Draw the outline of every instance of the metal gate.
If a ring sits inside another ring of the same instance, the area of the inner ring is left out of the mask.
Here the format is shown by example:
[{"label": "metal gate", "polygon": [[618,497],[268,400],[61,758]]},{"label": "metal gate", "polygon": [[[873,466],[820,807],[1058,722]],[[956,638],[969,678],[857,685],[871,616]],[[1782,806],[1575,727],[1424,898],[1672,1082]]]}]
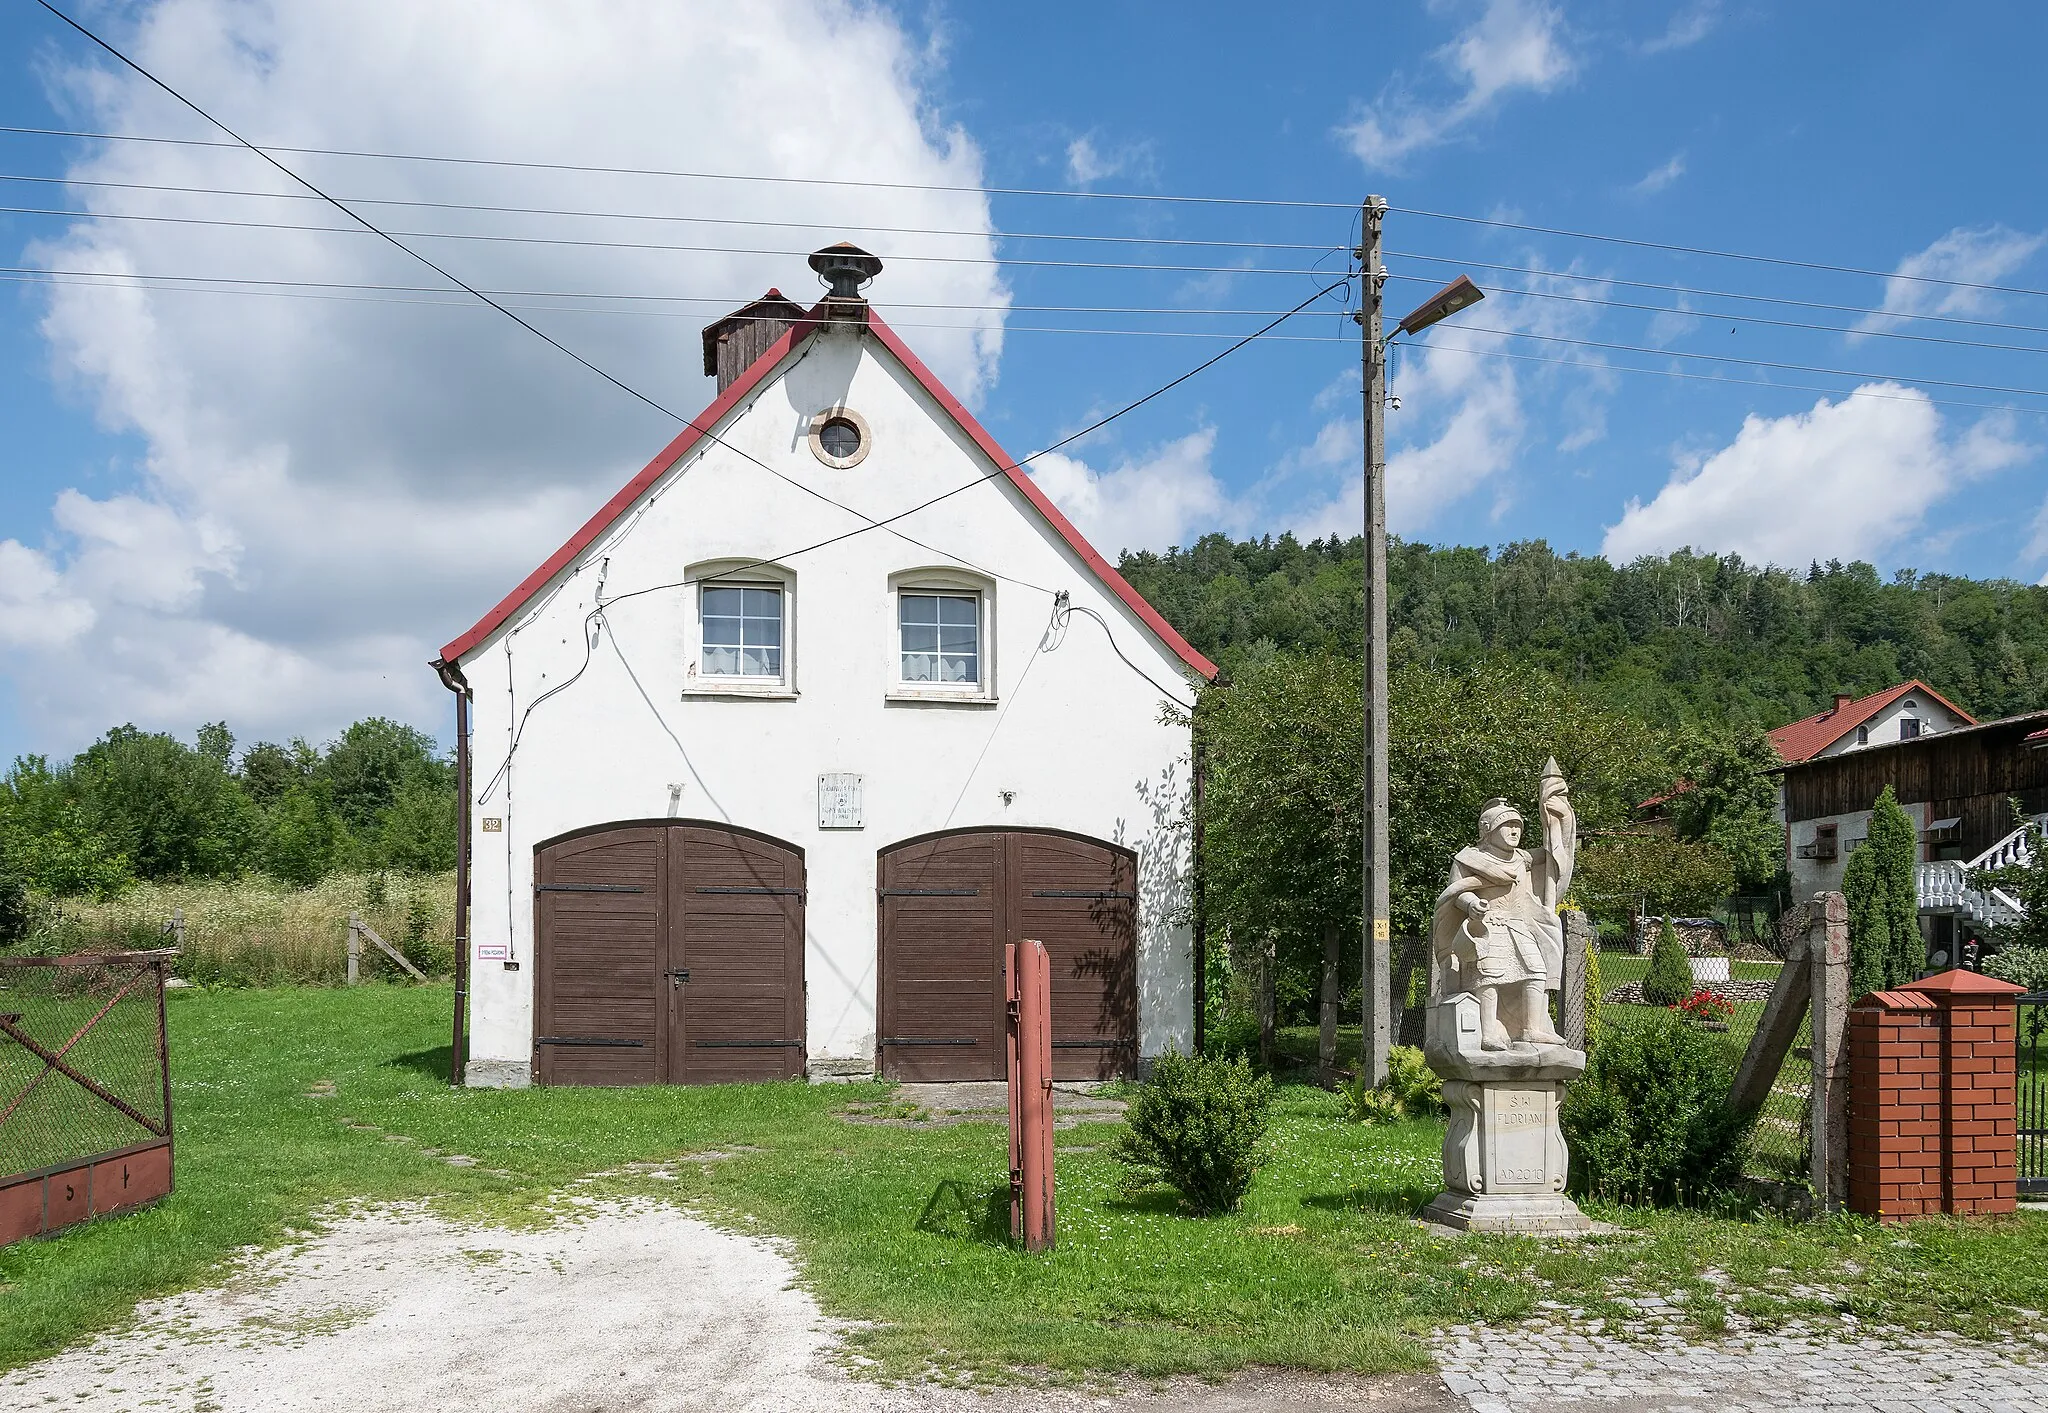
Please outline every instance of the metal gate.
[{"label": "metal gate", "polygon": [[172,1189],[171,1116],[163,990],[166,967],[175,950],[0,959],[0,1244],[163,1197]]},{"label": "metal gate", "polygon": [[2020,996],[2017,1008],[2017,1156],[2018,1187],[2021,1194],[2048,1195],[2048,992]]}]

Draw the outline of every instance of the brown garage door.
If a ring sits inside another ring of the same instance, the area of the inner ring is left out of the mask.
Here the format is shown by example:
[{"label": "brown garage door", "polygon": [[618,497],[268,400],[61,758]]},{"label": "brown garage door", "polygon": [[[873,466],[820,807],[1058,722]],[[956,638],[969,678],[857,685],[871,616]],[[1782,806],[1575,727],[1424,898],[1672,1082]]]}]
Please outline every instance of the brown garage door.
[{"label": "brown garage door", "polygon": [[803,860],[799,850],[765,836],[706,822],[661,820],[620,823],[577,832],[541,845],[536,856],[536,1076],[544,1084],[616,1085],[777,1079],[804,1073]]},{"label": "brown garage door", "polygon": [[1053,974],[1053,1075],[1063,1079],[1107,1078],[1133,1073],[1137,1056],[1135,854],[1100,841],[1055,832],[968,830],[907,841],[880,854],[880,1049],[883,1075],[900,1080],[1002,1079],[1005,1072],[1001,953],[1006,942],[1035,938],[1047,946]]}]

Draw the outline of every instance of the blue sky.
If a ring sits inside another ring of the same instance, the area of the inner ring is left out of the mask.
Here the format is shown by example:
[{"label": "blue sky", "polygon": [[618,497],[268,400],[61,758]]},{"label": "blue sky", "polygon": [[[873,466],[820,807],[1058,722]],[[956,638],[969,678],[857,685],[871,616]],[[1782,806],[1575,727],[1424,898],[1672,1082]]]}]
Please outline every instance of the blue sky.
[{"label": "blue sky", "polygon": [[[667,223],[375,207],[400,229],[708,247],[676,250],[425,239],[453,270],[529,297],[522,311],[626,379],[691,413],[709,398],[693,348],[700,324],[768,283],[809,291],[799,251],[849,233],[891,261],[870,294],[1017,456],[1042,448],[1178,374],[1341,273],[1363,194],[1388,197],[1389,303],[1397,313],[1463,268],[1490,298],[1396,356],[1391,517],[1402,534],[1460,544],[1530,539],[1623,557],[1690,544],[1793,565],[1830,557],[2036,581],[2048,572],[2048,394],[2048,370],[2048,297],[1971,287],[2048,288],[2048,184],[2038,180],[2038,55],[2048,23],[2036,6],[1610,4],[1499,0],[1359,6],[1100,6],[854,8],[823,0],[732,6],[353,5],[173,1],[91,8],[90,18],[257,140],[316,147],[916,183],[919,190],[709,182],[299,156],[303,170],[352,197],[666,214]],[[375,710],[445,733],[445,697],[422,666],[665,440],[671,427],[501,318],[428,292],[431,274],[359,237],[191,224],[193,219],[331,225],[310,203],[137,188],[285,191],[246,153],[0,135],[0,173],[127,183],[116,187],[5,182],[3,206],[182,216],[177,223],[0,214],[9,267],[207,277],[206,292],[66,275],[1,285],[0,752],[70,751],[122,719],[179,731],[224,715],[243,737],[323,734]],[[1357,510],[1357,342],[1337,298],[1034,470],[1105,550],[1186,542],[1202,532],[1349,531]],[[199,121],[98,64],[38,8],[0,9],[0,123],[202,137]],[[1518,230],[1537,226],[1871,271],[1861,275]],[[1256,205],[1002,194],[1002,188],[1328,204]],[[675,295],[631,314],[597,294]]]}]

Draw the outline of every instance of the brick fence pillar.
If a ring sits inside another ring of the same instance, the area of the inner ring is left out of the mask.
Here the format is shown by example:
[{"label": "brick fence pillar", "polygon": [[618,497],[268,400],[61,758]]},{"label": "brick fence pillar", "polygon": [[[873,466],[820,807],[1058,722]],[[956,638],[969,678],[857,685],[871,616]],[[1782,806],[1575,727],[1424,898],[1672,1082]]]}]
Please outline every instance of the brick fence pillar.
[{"label": "brick fence pillar", "polygon": [[1850,1011],[1849,1207],[1887,1221],[1940,1212],[1959,1214],[2010,1213],[2016,1206],[2016,1043],[2012,1000],[2023,988],[1958,969],[1860,999]]}]

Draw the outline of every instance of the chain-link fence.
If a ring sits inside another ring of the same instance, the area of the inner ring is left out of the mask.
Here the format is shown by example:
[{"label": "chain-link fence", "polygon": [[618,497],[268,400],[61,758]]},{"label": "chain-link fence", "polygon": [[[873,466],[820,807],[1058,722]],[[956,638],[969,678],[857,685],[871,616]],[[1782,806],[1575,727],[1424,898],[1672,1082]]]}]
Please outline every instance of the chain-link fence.
[{"label": "chain-link fence", "polygon": [[163,992],[166,964],[176,951],[159,951],[0,959],[0,1184],[18,1175],[45,1171],[167,1140],[171,1130]]},{"label": "chain-link fence", "polygon": [[[1796,1183],[1806,1181],[1811,1141],[1811,1020],[1804,1019],[1757,1116],[1745,1170],[1749,1175],[1775,1182]],[[1694,1022],[1722,1038],[1732,1068],[1742,1063],[1784,966],[1776,960],[1728,960],[1729,978],[1696,981],[1696,988],[1722,998],[1729,1008],[1725,1015],[1702,1013]],[[1642,1004],[1641,984],[1648,967],[1648,957],[1628,952],[1603,950],[1599,962],[1604,999],[1600,1014],[1601,1025],[1622,1025],[1659,1009]]]}]

